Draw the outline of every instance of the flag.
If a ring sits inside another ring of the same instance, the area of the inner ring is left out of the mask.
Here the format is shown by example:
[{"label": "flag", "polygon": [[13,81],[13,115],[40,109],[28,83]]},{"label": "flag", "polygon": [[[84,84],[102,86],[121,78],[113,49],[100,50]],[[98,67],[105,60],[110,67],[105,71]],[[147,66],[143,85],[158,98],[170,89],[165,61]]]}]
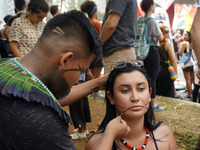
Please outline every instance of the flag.
[{"label": "flag", "polygon": [[193,19],[195,15],[197,10],[196,7],[196,5],[194,5],[189,11],[189,12],[190,15]]},{"label": "flag", "polygon": [[193,21],[193,19],[187,11],[186,16],[186,18],[185,31],[190,31]]},{"label": "flag", "polygon": [[169,8],[174,1],[175,0],[155,0],[156,3],[160,5],[160,6],[166,10]]}]

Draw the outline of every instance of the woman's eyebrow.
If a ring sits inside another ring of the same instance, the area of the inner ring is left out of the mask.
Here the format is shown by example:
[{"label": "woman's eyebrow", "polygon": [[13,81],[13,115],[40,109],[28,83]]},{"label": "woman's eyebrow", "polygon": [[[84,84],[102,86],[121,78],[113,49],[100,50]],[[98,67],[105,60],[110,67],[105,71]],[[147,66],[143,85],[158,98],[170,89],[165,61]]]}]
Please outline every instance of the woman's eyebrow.
[{"label": "woman's eyebrow", "polygon": [[[120,87],[124,86],[129,87],[131,85],[129,84],[121,84]],[[139,85],[144,85],[142,84],[146,85],[146,83],[144,82],[140,82],[136,84]]]}]

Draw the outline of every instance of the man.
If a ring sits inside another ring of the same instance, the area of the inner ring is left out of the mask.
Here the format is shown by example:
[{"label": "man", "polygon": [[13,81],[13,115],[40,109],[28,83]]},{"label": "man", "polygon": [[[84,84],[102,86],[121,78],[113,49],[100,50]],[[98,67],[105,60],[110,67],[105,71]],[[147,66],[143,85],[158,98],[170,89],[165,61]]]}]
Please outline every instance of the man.
[{"label": "man", "polygon": [[198,62],[198,66],[199,70],[198,71],[197,76],[200,80],[200,43],[199,45],[200,41],[200,32],[199,28],[200,18],[200,1],[198,0],[197,1],[197,11],[195,16],[194,19],[191,29],[191,30],[192,46],[197,57]]},{"label": "man", "polygon": [[[41,36],[35,46],[30,53],[20,59],[16,58],[8,60],[4,60],[0,62],[0,145],[0,149],[30,149],[46,149],[50,150],[61,149],[68,149],[73,150],[75,148],[68,131],[70,119],[67,114],[58,103],[57,99],[61,99],[67,95],[70,91],[70,88],[78,81],[81,71],[87,69],[95,56],[101,56],[101,42],[95,29],[85,16],[85,15],[77,11],[72,11],[67,13],[58,15],[52,19],[47,23]],[[67,104],[73,103],[80,98],[105,86],[105,78],[99,78],[79,85],[72,88],[68,98],[67,98],[62,101],[68,101]]]},{"label": "man", "polygon": [[54,17],[60,13],[58,9],[58,5],[52,5],[50,8],[50,12],[52,15]]},{"label": "man", "polygon": [[[197,74],[196,74],[199,79],[200,79],[200,32],[199,28],[200,18],[200,0],[195,0],[197,8],[197,11],[195,15],[191,29],[191,36],[192,42],[192,46],[197,58],[198,62],[198,70]],[[199,134],[199,139],[197,144],[197,148],[196,146],[195,150],[200,150],[200,136]]]},{"label": "man", "polygon": [[136,59],[134,47],[134,40],[136,35],[137,19],[137,1],[135,0],[108,0],[107,3],[106,10],[101,29],[100,38],[103,44],[103,58],[104,72],[107,73],[111,70],[110,69],[112,63],[120,60],[135,59]]},{"label": "man", "polygon": [[8,37],[10,29],[11,26],[13,21],[17,18],[26,13],[24,12],[26,11],[24,11],[26,7],[26,3],[25,0],[14,0],[16,15],[13,16],[9,18],[7,22],[6,23],[5,30],[4,28],[4,33],[3,33],[7,40],[8,40]]}]

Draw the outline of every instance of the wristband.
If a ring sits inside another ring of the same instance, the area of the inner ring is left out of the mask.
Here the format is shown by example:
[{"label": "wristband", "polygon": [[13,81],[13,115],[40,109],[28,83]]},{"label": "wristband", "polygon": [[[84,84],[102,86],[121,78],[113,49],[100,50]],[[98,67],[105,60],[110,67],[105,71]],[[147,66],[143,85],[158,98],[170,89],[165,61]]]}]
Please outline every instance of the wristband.
[{"label": "wristband", "polygon": [[200,0],[195,0],[196,7],[199,8],[200,8]]}]

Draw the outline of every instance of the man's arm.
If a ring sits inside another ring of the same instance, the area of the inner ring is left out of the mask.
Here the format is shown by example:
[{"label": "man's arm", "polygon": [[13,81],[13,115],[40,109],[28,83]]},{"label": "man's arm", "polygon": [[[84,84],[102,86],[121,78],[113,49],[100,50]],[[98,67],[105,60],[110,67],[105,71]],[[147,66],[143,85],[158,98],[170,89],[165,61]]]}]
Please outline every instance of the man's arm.
[{"label": "man's arm", "polygon": [[115,13],[110,13],[102,29],[100,36],[100,38],[103,44],[110,38],[116,29],[118,24],[121,17],[119,14]]},{"label": "man's arm", "polygon": [[77,85],[76,85],[72,87],[70,92],[69,95],[68,95],[64,98],[62,100],[58,100],[61,106],[65,106],[73,103],[79,100],[84,97],[85,97],[93,92],[100,90],[105,89],[106,82],[108,77],[108,74],[102,77],[88,81],[84,83]]},{"label": "man's arm", "polygon": [[195,16],[194,19],[191,29],[191,30],[192,46],[196,55],[198,62],[198,67],[199,69],[197,73],[198,78],[200,78],[200,32],[199,28],[200,20],[200,8],[198,8]]}]

